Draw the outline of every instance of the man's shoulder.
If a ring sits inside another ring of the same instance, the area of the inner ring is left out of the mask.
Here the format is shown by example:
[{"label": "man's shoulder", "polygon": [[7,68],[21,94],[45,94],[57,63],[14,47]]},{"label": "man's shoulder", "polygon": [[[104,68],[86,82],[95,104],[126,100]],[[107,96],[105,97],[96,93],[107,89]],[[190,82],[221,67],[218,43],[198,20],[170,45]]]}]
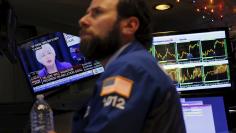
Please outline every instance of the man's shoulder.
[{"label": "man's shoulder", "polygon": [[137,51],[133,51],[121,56],[116,60],[113,62],[116,64],[124,65],[125,64],[129,65],[136,68],[144,68],[144,69],[152,66],[157,67],[157,62],[153,56],[145,50],[139,50]]},{"label": "man's shoulder", "polygon": [[167,84],[171,84],[172,82],[170,79],[163,70],[164,69],[161,69],[157,62],[157,60],[149,53],[145,50],[140,50],[138,51],[134,51],[124,55],[118,58],[110,64],[108,68],[107,68],[109,73],[116,73],[117,71],[123,74],[124,73],[130,73],[134,74],[135,78],[147,77],[153,79],[151,80],[160,81]]},{"label": "man's shoulder", "polygon": [[112,72],[116,72],[118,71],[122,73],[126,73],[127,72],[135,74],[144,74],[148,76],[152,76],[152,77],[156,74],[163,73],[159,66],[158,67],[157,62],[153,56],[145,50],[141,50],[137,51],[133,51],[119,57],[115,60],[106,68],[105,72],[108,71],[112,73]]},{"label": "man's shoulder", "polygon": [[137,41],[132,42],[124,51],[126,52],[124,52],[119,56],[117,60],[126,61],[136,60],[138,61],[147,60],[149,61],[154,59],[154,57],[146,50],[148,49],[145,49],[141,43]]}]

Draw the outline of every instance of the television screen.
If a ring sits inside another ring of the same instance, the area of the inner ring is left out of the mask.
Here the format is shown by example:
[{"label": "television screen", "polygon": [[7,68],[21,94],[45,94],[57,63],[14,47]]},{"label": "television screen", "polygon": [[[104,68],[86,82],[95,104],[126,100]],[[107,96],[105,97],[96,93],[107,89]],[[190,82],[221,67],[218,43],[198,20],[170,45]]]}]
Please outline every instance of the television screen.
[{"label": "television screen", "polygon": [[80,41],[79,37],[59,32],[54,32],[56,33],[47,34],[39,37],[33,38],[22,44],[17,48],[21,64],[22,64],[27,77],[33,92],[34,93],[41,93],[56,87],[63,85],[69,84],[80,79],[95,75],[103,72],[104,69],[99,62],[95,61],[89,61],[81,54],[79,45]]},{"label": "television screen", "polygon": [[223,29],[218,30],[196,32],[181,34],[169,35],[161,36],[155,36],[153,39],[153,43],[152,52],[155,57],[163,67],[167,73],[172,79],[176,85],[177,90],[180,91],[198,90],[205,89],[230,88],[231,86],[230,65],[229,61],[230,57],[229,55],[230,51],[230,46],[228,38],[227,30]]},{"label": "television screen", "polygon": [[227,114],[226,116],[227,111],[224,104],[224,100],[222,96],[218,96],[214,97],[205,97],[185,98],[181,98],[181,102],[182,106],[185,125],[187,133],[227,133],[229,132],[228,128],[227,119]]}]

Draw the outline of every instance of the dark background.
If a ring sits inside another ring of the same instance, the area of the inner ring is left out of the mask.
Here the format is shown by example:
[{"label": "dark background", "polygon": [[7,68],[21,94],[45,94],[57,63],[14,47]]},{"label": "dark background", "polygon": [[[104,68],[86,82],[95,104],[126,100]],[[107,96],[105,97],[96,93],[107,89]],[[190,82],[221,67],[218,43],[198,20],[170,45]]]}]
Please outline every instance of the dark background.
[{"label": "dark background", "polygon": [[[4,32],[4,28],[0,27],[0,35],[4,36],[15,33],[10,36],[16,38],[16,46],[21,44],[21,42],[34,36],[44,34],[50,32],[60,31],[75,35],[77,35],[79,29],[78,20],[85,12],[88,5],[91,0],[39,0],[35,1],[31,0],[8,0],[17,17],[16,21],[11,21],[10,32]],[[189,31],[197,29],[202,29],[220,27],[229,27],[230,31],[230,36],[232,44],[232,51],[235,53],[236,43],[236,0],[214,0],[215,3],[224,2],[224,7],[222,13],[224,15],[223,19],[219,19],[208,13],[200,12],[196,12],[196,7],[202,7],[205,3],[203,2],[197,5],[191,0],[182,0],[178,3],[176,0],[147,0],[152,11],[153,19],[153,31],[161,34],[166,31]],[[0,54],[0,121],[0,132],[15,133],[27,133],[29,130],[29,112],[33,102],[34,98],[29,89],[21,67],[19,61],[17,60],[13,63],[6,54]],[[46,94],[46,98],[54,110],[56,130],[60,133],[69,132],[72,112],[80,108],[83,102],[87,100],[92,91],[94,82],[97,77],[81,80],[72,86],[62,87],[60,92],[51,92]],[[173,7],[169,10],[161,12],[157,12],[152,9],[156,3],[163,3],[171,3]],[[228,104],[232,111],[236,105],[236,96],[235,92],[225,94]],[[235,113],[230,113],[230,119],[235,121]],[[0,18],[1,23],[6,19]],[[236,68],[234,63],[232,71]],[[12,32],[15,26],[15,32]],[[235,60],[235,54],[232,56]],[[2,42],[0,47],[2,50]],[[9,49],[5,46],[5,50]],[[3,0],[0,0],[1,4]]]}]

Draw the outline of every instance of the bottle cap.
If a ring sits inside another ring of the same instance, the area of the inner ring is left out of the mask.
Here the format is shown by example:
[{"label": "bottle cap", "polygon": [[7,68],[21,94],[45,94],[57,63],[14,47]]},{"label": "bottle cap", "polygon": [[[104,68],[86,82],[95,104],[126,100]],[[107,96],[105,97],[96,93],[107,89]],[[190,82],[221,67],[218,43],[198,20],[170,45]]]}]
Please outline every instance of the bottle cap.
[{"label": "bottle cap", "polygon": [[41,100],[44,99],[44,95],[42,94],[40,94],[36,96],[36,98]]}]

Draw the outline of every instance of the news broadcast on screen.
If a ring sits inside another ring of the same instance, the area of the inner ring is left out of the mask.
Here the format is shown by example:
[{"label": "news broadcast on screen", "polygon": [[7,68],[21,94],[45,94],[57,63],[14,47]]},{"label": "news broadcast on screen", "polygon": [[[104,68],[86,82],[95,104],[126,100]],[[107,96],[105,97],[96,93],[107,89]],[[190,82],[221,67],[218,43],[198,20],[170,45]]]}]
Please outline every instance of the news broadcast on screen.
[{"label": "news broadcast on screen", "polygon": [[32,88],[33,93],[39,93],[44,92],[53,88],[63,85],[69,84],[75,81],[98,74],[103,72],[104,70],[100,63],[96,61],[89,61],[81,54],[79,45],[80,41],[79,37],[64,33],[56,32],[33,38],[23,43],[18,49],[19,56],[29,82]]}]

